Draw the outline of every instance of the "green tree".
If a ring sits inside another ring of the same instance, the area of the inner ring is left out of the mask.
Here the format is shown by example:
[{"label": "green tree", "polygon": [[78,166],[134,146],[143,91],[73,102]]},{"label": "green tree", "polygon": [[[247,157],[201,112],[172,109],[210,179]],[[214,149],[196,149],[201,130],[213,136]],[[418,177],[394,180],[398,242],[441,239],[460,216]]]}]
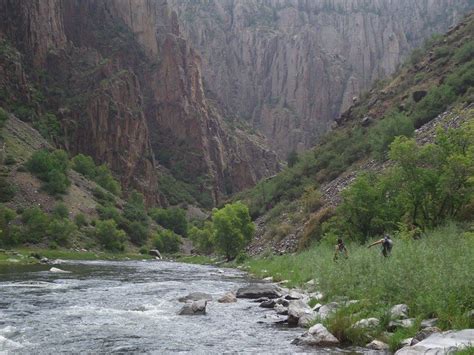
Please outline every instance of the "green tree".
[{"label": "green tree", "polygon": [[184,236],[187,236],[188,223],[186,218],[186,214],[184,210],[179,208],[171,208],[163,209],[155,208],[150,211],[150,215],[152,219],[156,221],[156,223],[167,229],[173,230],[177,234]]},{"label": "green tree", "polygon": [[67,219],[54,219],[49,223],[48,230],[48,234],[56,244],[67,247],[70,243],[70,238],[72,234],[77,230],[75,224]]},{"label": "green tree", "polygon": [[96,166],[93,160],[90,156],[88,156],[81,154],[79,154],[72,158],[72,169],[91,179],[95,179],[96,177]]},{"label": "green tree", "polygon": [[148,227],[142,223],[135,221],[136,222],[132,222],[129,226],[129,232],[128,232],[131,242],[135,244],[136,245],[140,246],[144,245],[147,241],[149,236]]},{"label": "green tree", "polygon": [[140,193],[135,191],[131,193],[129,198],[123,209],[123,216],[130,221],[136,221],[141,222],[147,224],[148,222],[148,217],[145,206],[144,200],[144,196]]},{"label": "green tree", "polygon": [[8,182],[7,178],[3,176],[0,176],[0,202],[7,202],[13,199],[14,195],[15,197],[16,190],[14,186]]},{"label": "green tree", "polygon": [[293,167],[297,162],[298,164],[299,159],[298,154],[295,150],[293,150],[288,153],[287,160],[288,167]]},{"label": "green tree", "polygon": [[213,227],[211,222],[206,221],[202,229],[198,228],[199,227],[193,226],[189,231],[189,237],[193,242],[194,246],[196,247],[198,251],[205,254],[211,254],[214,248],[213,237]]},{"label": "green tree", "polygon": [[31,157],[27,163],[28,170],[44,182],[43,188],[49,193],[53,195],[58,194],[65,193],[70,184],[67,174],[69,167],[69,160],[66,152],[62,150],[56,150],[52,152],[43,149],[35,152]]},{"label": "green tree", "polygon": [[48,215],[44,213],[41,209],[37,207],[33,207],[24,211],[21,217],[23,224],[24,222],[23,239],[24,242],[38,243],[46,236],[49,224],[49,219]]},{"label": "green tree", "polygon": [[156,235],[153,241],[154,246],[161,252],[168,253],[175,253],[179,251],[179,247],[181,243],[180,237],[170,230],[165,229],[163,230],[157,231]]},{"label": "green tree", "polygon": [[2,205],[0,205],[0,245],[4,247],[8,247],[16,245],[19,242],[11,231],[11,223],[16,217],[16,212]]},{"label": "green tree", "polygon": [[96,176],[95,181],[102,187],[115,195],[120,196],[121,194],[121,188],[119,182],[115,180],[111,173],[109,169],[106,165],[100,165],[96,170]]},{"label": "green tree", "polygon": [[126,239],[126,235],[124,231],[117,228],[117,224],[112,220],[107,220],[103,221],[97,221],[96,226],[96,236],[98,240],[105,249],[113,251],[124,251],[124,243]]},{"label": "green tree", "polygon": [[247,246],[251,239],[255,228],[251,220],[247,206],[240,202],[236,202],[232,204],[228,204],[222,209],[213,211],[212,218],[214,233],[214,241],[217,249],[225,255],[228,260],[232,260]]}]

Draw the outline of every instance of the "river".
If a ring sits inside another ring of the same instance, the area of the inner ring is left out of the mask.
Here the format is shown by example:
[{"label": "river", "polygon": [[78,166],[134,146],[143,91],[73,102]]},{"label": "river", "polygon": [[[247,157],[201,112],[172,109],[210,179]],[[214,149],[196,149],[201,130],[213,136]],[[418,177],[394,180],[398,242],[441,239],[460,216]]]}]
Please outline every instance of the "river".
[{"label": "river", "polygon": [[[18,266],[0,269],[0,352],[27,354],[74,353],[220,353],[293,353],[297,352],[340,353],[340,350],[303,348],[289,343],[304,330],[276,325],[267,319],[275,313],[271,310],[264,309],[249,300],[239,299],[237,303],[221,304],[215,301],[226,292],[241,287],[249,282],[247,275],[239,270],[225,269],[221,273],[216,267],[168,262],[142,261],[88,261],[84,262],[68,262],[58,267],[72,273],[62,274],[49,272],[50,266],[44,265]],[[207,292],[215,299],[208,304],[208,315],[194,316],[180,316],[176,314],[182,305],[177,299],[193,291]]]}]

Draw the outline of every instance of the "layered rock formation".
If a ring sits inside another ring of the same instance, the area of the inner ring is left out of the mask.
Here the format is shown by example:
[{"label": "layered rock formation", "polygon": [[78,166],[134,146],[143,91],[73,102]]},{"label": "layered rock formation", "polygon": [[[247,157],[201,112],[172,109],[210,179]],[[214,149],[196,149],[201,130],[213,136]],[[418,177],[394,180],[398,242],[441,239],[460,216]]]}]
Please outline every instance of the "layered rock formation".
[{"label": "layered rock formation", "polygon": [[190,43],[198,50],[203,60],[203,77],[210,94],[239,116],[247,119],[269,139],[272,147],[284,158],[290,150],[307,148],[314,144],[318,136],[330,127],[334,119],[377,79],[391,74],[412,49],[420,44],[433,33],[442,33],[473,7],[472,2],[465,0],[401,0],[397,1],[381,0],[327,0],[323,1],[305,0],[170,0],[172,7],[177,10],[182,26]]},{"label": "layered rock formation", "polygon": [[143,191],[150,203],[159,200],[156,167],[157,163],[164,165],[176,178],[194,185],[215,203],[225,194],[253,185],[258,179],[272,174],[280,168],[275,155],[266,148],[263,138],[250,135],[239,129],[229,129],[218,113],[208,101],[203,89],[199,57],[180,35],[176,14],[170,10],[166,0],[46,0],[30,0],[26,1],[0,0],[0,36],[5,38],[23,54],[22,61],[27,64],[29,80],[42,89],[45,100],[33,108],[38,112],[52,112],[59,118],[64,135],[61,143],[72,153],[82,152],[91,155],[98,161],[107,163],[120,178],[125,188],[132,187]]}]

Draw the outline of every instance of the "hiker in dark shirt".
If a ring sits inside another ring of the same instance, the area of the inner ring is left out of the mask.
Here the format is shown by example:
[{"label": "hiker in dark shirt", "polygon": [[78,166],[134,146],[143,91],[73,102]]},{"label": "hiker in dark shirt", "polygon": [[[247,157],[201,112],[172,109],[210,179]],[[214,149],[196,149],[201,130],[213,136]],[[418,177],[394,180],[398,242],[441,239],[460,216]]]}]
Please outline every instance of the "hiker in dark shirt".
[{"label": "hiker in dark shirt", "polygon": [[346,247],[341,238],[339,238],[335,247],[335,252],[333,260],[335,261],[338,259],[339,255],[343,255],[346,258],[348,258],[348,251]]},{"label": "hiker in dark shirt", "polygon": [[369,248],[375,245],[381,244],[382,248],[382,253],[384,257],[388,257],[390,254],[393,246],[393,242],[391,238],[388,234],[385,234],[383,238],[369,245],[368,248]]}]

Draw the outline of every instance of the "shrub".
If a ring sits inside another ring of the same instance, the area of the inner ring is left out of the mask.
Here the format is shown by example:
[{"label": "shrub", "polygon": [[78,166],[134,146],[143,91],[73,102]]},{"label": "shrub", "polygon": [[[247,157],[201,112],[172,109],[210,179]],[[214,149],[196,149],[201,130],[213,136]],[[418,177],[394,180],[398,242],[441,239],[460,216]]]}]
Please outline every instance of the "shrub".
[{"label": "shrub", "polygon": [[396,136],[404,136],[409,137],[413,136],[414,128],[412,120],[402,113],[392,113],[382,120],[378,122],[376,126],[372,130],[370,134],[370,144],[372,152],[375,158],[381,161],[385,160],[390,145]]},{"label": "shrub", "polygon": [[303,231],[303,235],[298,242],[298,248],[301,250],[306,248],[310,246],[313,242],[321,240],[323,234],[323,230],[322,226],[324,222],[328,221],[334,214],[334,209],[331,207],[326,207],[311,216]]},{"label": "shrub", "polygon": [[93,195],[96,199],[96,200],[102,204],[104,204],[115,203],[115,199],[114,195],[100,187],[96,187],[93,191]]},{"label": "shrub", "polygon": [[70,186],[70,182],[67,176],[59,170],[53,169],[47,175],[47,180],[43,186],[44,190],[51,195],[63,194],[67,192],[68,187]]},{"label": "shrub", "polygon": [[460,95],[465,94],[468,90],[474,86],[474,61],[472,61],[462,66],[453,73],[448,76],[446,80],[446,84],[452,87],[455,92]]},{"label": "shrub", "polygon": [[35,208],[26,209],[23,213],[21,217],[23,224],[24,222],[23,241],[25,242],[38,243],[46,236],[49,224],[49,219],[48,215],[43,212],[39,207],[33,207]]},{"label": "shrub", "polygon": [[6,121],[8,120],[9,116],[7,112],[2,108],[0,106],[0,130],[4,126]]},{"label": "shrub", "polygon": [[117,228],[117,225],[114,220],[107,220],[103,221],[97,221],[96,226],[96,236],[100,244],[106,249],[112,251],[124,251],[124,243],[126,239],[126,235],[124,231]]},{"label": "shrub", "polygon": [[454,57],[455,59],[458,63],[465,63],[474,59],[474,40],[471,40],[463,45],[463,46],[456,50]]},{"label": "shrub", "polygon": [[38,130],[42,136],[48,139],[57,139],[61,134],[61,127],[59,122],[57,118],[54,114],[48,113],[43,115],[37,120],[35,120],[33,124],[34,128]]},{"label": "shrub", "polygon": [[416,104],[413,112],[414,122],[415,128],[418,128],[425,124],[442,112],[453,102],[455,101],[456,97],[455,93],[451,87],[447,85],[442,85],[432,89],[428,93],[421,101]]},{"label": "shrub", "polygon": [[189,237],[193,242],[193,244],[199,252],[206,254],[212,253],[214,247],[213,240],[213,235],[212,224],[208,220],[204,225],[202,229],[197,228],[199,227],[193,226],[189,231]]},{"label": "shrub", "polygon": [[76,226],[80,228],[80,227],[88,225],[88,223],[87,219],[85,215],[81,213],[78,213],[74,218],[74,219]]},{"label": "shrub", "polygon": [[137,221],[146,224],[148,223],[148,216],[146,211],[144,202],[144,198],[142,194],[135,191],[131,193],[131,194],[127,202],[124,206],[123,211],[123,216],[130,221]]},{"label": "shrub", "polygon": [[71,160],[72,164],[72,169],[73,169],[83,175],[91,179],[95,179],[96,175],[96,166],[93,160],[90,156],[87,156],[82,154],[78,154]]},{"label": "shrub", "polygon": [[10,223],[15,219],[16,215],[15,211],[1,205],[0,206],[0,246],[7,247],[16,245],[19,241],[12,232]]},{"label": "shrub", "polygon": [[184,210],[179,208],[173,208],[163,209],[155,208],[150,211],[150,215],[152,219],[156,221],[156,223],[167,229],[173,230],[177,234],[184,236],[187,236],[188,223],[186,218],[186,214]]},{"label": "shrub", "polygon": [[148,237],[149,237],[148,226],[136,221],[130,224],[128,229],[130,229],[128,233],[131,241],[134,245],[140,246],[144,245],[147,241]]},{"label": "shrub", "polygon": [[298,154],[295,150],[292,150],[289,154],[288,152],[287,161],[288,167],[292,167],[299,161]]},{"label": "shrub", "polygon": [[119,196],[121,195],[121,189],[120,185],[118,181],[114,179],[110,171],[106,165],[100,165],[96,170],[96,176],[95,180],[99,185],[113,194]]},{"label": "shrub", "polygon": [[302,196],[302,200],[305,211],[310,213],[317,210],[318,209],[322,206],[321,195],[321,194],[318,189],[312,186],[305,188],[305,191]]},{"label": "shrub", "polygon": [[49,224],[48,229],[48,233],[54,242],[61,246],[68,246],[70,243],[70,237],[76,230],[75,224],[67,219],[53,219]]},{"label": "shrub", "polygon": [[179,247],[181,243],[180,237],[170,230],[163,229],[165,230],[158,231],[153,241],[153,245],[161,252],[168,253],[175,253],[179,251]]},{"label": "shrub", "polygon": [[44,149],[34,152],[33,154],[27,163],[28,170],[44,182],[43,188],[52,195],[66,192],[70,182],[67,176],[69,165],[68,157],[66,152],[61,150],[57,150],[50,153],[47,150]]},{"label": "shrub", "polygon": [[65,204],[61,203],[58,203],[53,209],[52,214],[54,218],[60,219],[64,219],[68,218],[69,214],[68,208],[67,208]]},{"label": "shrub", "polygon": [[214,231],[214,240],[217,249],[225,255],[228,260],[232,260],[247,246],[251,239],[255,228],[254,224],[251,221],[247,206],[240,202],[236,202],[232,204],[228,204],[223,208],[219,210],[213,210],[212,219]]},{"label": "shrub", "polygon": [[122,224],[124,219],[118,210],[118,209],[112,206],[104,206],[101,205],[97,206],[97,212],[101,220],[114,220],[118,225]]},{"label": "shrub", "polygon": [[8,181],[5,176],[0,176],[0,202],[7,202],[11,200],[12,200],[15,195],[16,191],[16,188],[11,184]]}]

